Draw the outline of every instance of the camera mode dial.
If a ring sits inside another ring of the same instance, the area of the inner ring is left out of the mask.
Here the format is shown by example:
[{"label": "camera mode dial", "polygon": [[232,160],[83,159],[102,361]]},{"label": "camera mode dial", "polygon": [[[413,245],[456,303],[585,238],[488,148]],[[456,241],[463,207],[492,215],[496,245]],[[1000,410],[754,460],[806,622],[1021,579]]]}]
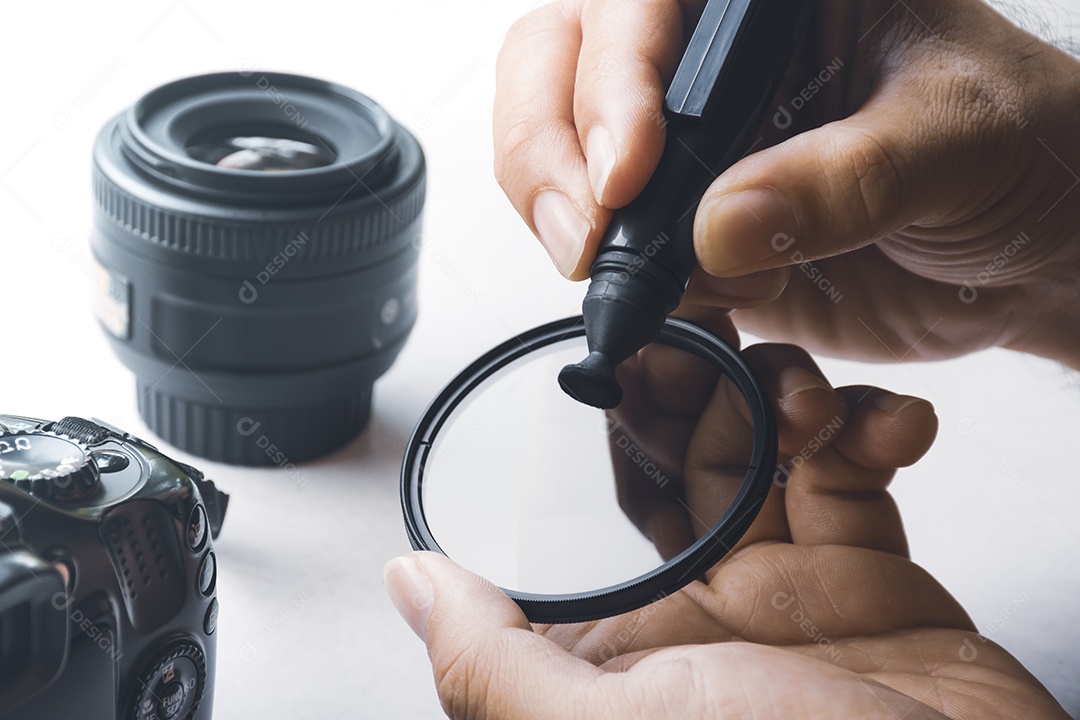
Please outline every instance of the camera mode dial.
[{"label": "camera mode dial", "polygon": [[126,720],[190,720],[198,708],[204,692],[206,676],[205,657],[200,648],[191,642],[182,642],[167,649],[150,664],[147,671],[137,681],[134,703]]},{"label": "camera mode dial", "polygon": [[38,498],[60,503],[77,502],[92,495],[100,486],[100,472],[87,447],[80,441],[48,431],[23,431],[0,435],[0,481],[6,482]]}]

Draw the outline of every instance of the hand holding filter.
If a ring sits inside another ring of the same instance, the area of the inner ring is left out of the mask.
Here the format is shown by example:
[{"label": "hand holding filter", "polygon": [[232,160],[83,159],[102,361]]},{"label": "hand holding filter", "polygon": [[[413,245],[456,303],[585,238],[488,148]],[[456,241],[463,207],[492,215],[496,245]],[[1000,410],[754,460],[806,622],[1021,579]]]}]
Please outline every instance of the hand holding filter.
[{"label": "hand holding filter", "polygon": [[777,465],[777,427],[767,393],[742,357],[725,341],[685,322],[667,319],[655,345],[619,365],[617,372],[627,396],[617,411],[601,411],[552,390],[557,373],[565,364],[583,353],[585,328],[577,317],[533,329],[491,350],[455,378],[425,412],[407,446],[402,471],[402,508],[412,548],[440,552],[503,588],[534,622],[571,624],[621,614],[666,597],[698,578],[730,552],[751,526],[772,485]]},{"label": "hand holding filter", "polygon": [[582,307],[590,355],[581,363],[567,366],[558,377],[561,387],[578,401],[601,408],[615,408],[623,398],[613,368],[659,336],[666,318],[679,304],[696,264],[693,246],[693,224],[697,203],[716,177],[748,153],[764,112],[786,71],[815,5],[814,0],[709,0],[666,96],[664,112],[668,124],[666,146],[656,171],[638,199],[615,214],[599,248],[591,270],[592,280]]}]

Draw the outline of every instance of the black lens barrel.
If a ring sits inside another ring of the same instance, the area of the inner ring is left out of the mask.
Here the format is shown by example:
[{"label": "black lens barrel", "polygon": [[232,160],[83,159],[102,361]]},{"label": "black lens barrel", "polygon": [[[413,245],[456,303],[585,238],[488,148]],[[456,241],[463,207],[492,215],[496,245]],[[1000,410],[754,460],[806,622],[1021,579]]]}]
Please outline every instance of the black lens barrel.
[{"label": "black lens barrel", "polygon": [[[94,152],[95,229],[91,247],[101,267],[96,296],[97,313],[117,354],[137,376],[140,413],[152,431],[174,446],[210,460],[249,465],[287,465],[323,455],[351,441],[368,422],[373,381],[391,366],[415,322],[417,266],[426,174],[423,154],[417,141],[372,100],[346,88],[314,79],[276,73],[223,73],[179,80],[154,90],[101,130]],[[188,148],[229,136],[255,136],[296,140],[322,148],[335,161],[322,167],[274,171],[223,168],[199,160]]]}]

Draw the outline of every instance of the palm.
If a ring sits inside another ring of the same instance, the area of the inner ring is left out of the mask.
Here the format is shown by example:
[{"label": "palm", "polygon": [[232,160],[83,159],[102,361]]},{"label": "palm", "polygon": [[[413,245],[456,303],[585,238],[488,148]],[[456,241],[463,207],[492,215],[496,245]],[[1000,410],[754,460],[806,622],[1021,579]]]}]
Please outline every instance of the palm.
[{"label": "palm", "polygon": [[[832,717],[895,720],[1029,718],[1066,719],[1064,711],[1023,667],[1002,649],[980,638],[967,614],[939,583],[910,560],[898,508],[887,490],[897,468],[913,464],[931,447],[938,424],[930,403],[868,387],[830,388],[805,352],[793,346],[759,345],[743,351],[768,397],[777,398],[778,448],[791,475],[771,492],[751,528],[723,562],[681,590],[645,608],[613,618],[578,625],[530,626],[519,608],[495,587],[437,555],[417,557],[436,588],[434,609],[424,621],[416,613],[433,606],[430,590],[412,582],[391,593],[398,607],[428,643],[440,696],[450,717],[709,718],[751,717],[760,720]],[[687,519],[716,516],[710,504],[727,493],[708,492],[731,479],[728,441],[740,442],[738,402],[708,368],[696,370],[677,354],[654,346],[620,369],[626,395],[618,419],[656,463],[682,467],[678,480],[686,512],[647,512],[652,505],[634,492],[634,478],[615,469],[623,508],[662,553],[675,549],[663,540],[692,537],[702,529]],[[731,327],[717,322],[711,329],[731,337]]]},{"label": "palm", "polygon": [[[682,716],[705,717],[734,697],[755,696],[779,718],[802,712],[805,716],[896,717],[1066,717],[1038,682],[1002,649],[981,639],[964,610],[938,582],[910,559],[898,509],[886,490],[897,468],[915,463],[928,450],[937,428],[931,405],[921,402],[890,413],[876,404],[884,391],[863,387],[813,390],[780,405],[780,454],[792,457],[832,419],[843,417],[843,428],[824,447],[793,469],[785,487],[774,488],[753,527],[730,557],[698,581],[658,603],[616,618],[570,626],[538,626],[536,630],[577,656],[612,672],[635,671],[647,677],[676,668],[690,677],[723,677],[703,694],[697,685],[688,696],[703,704],[683,709]],[[724,482],[722,450],[715,431],[732,412],[728,394],[716,391],[704,405],[683,408],[688,417],[667,424],[684,430],[655,439],[649,449],[656,457],[668,456],[661,444],[686,454],[684,480],[692,515],[708,511],[693,506],[694,487]],[[794,347],[757,345],[744,353],[770,386],[770,366],[790,364]],[[631,384],[630,399],[653,406],[674,394],[669,387],[652,387],[654,394],[637,394],[650,383]],[[655,370],[660,359],[646,357],[635,371]],[[679,382],[706,382],[682,371]]]},{"label": "palm", "polygon": [[[878,551],[836,546],[805,547],[765,542],[747,548],[737,561],[726,564],[707,583],[698,582],[653,607],[596,623],[542,628],[545,634],[577,655],[612,671],[651,670],[676,660],[692,664],[698,676],[726,678],[708,698],[700,698],[704,708],[724,707],[723,693],[756,695],[763,706],[778,709],[773,717],[788,717],[783,708],[802,708],[806,716],[864,716],[937,717],[931,709],[948,718],[1067,717],[1034,678],[1003,649],[981,640],[956,602],[919,567],[902,558]],[[895,608],[891,613],[867,599],[887,576],[903,594],[894,595]],[[849,588],[851,596],[837,595],[836,588]],[[799,587],[798,597],[779,589]],[[823,573],[833,577],[823,585]]]}]

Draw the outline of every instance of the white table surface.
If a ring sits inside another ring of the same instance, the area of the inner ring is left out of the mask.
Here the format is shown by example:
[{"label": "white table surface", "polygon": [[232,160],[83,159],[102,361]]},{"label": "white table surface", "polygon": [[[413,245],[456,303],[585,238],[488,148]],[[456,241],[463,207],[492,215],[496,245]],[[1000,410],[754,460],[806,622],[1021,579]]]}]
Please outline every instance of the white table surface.
[{"label": "white table surface", "polygon": [[[406,438],[421,411],[444,383],[477,355],[519,331],[575,312],[584,289],[562,281],[492,180],[490,117],[495,55],[507,26],[535,3],[530,0],[256,3],[215,0],[7,3],[0,26],[0,59],[6,69],[0,150],[0,294],[3,311],[0,411],[48,418],[93,414],[139,434],[149,434],[136,414],[133,378],[111,354],[87,307],[86,257],[91,214],[89,158],[92,139],[104,121],[153,86],[182,75],[239,68],[278,69],[324,77],[366,91],[415,132],[427,150],[430,176],[421,282],[421,318],[397,365],[376,385],[373,423],[360,439],[334,457],[300,468],[299,475],[214,465],[175,453],[205,469],[233,498],[219,550],[221,571],[217,718],[441,718],[424,651],[385,598],[380,571],[386,559],[408,549],[398,506],[398,468]],[[1080,474],[1076,466],[1080,379],[1049,362],[991,351],[959,362],[889,368],[823,360],[823,367],[837,384],[872,383],[934,400],[943,424],[938,444],[924,462],[900,474],[894,488],[907,520],[913,554],[965,604],[980,627],[1022,659],[1075,715],[1080,715]]]}]

